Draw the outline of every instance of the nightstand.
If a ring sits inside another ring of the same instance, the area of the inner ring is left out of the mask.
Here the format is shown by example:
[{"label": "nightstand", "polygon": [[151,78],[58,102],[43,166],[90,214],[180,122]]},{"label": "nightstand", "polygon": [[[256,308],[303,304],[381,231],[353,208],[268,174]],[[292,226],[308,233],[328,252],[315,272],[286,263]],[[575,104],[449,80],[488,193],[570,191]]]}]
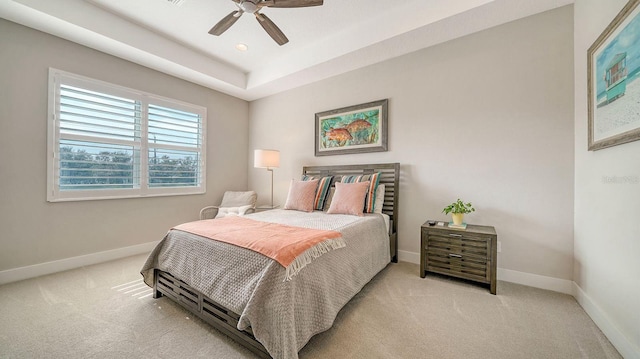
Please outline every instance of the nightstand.
[{"label": "nightstand", "polygon": [[497,235],[494,227],[490,226],[470,225],[464,230],[449,228],[446,223],[442,226],[429,226],[428,221],[421,226],[421,240],[420,255],[421,259],[420,270],[420,275],[423,279],[428,271],[487,284],[492,294],[496,294],[497,241]]}]

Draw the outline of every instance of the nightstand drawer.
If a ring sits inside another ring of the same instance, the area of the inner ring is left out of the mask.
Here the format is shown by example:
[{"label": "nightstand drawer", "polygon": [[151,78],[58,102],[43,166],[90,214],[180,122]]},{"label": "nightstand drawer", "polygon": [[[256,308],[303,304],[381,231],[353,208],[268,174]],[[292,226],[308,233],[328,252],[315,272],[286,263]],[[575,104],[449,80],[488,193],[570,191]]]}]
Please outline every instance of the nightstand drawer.
[{"label": "nightstand drawer", "polygon": [[447,237],[437,234],[433,235],[428,233],[427,238],[427,248],[435,253],[444,254],[452,253],[455,254],[462,255],[466,258],[473,258],[486,261],[489,253],[490,253],[490,238],[460,237]]},{"label": "nightstand drawer", "polygon": [[428,259],[445,258],[452,260],[460,260],[465,262],[474,263],[480,265],[484,265],[487,263],[488,259],[486,255],[478,255],[474,253],[470,253],[463,251],[459,251],[437,248],[431,247],[426,248],[426,254]]},{"label": "nightstand drawer", "polygon": [[455,276],[462,278],[475,280],[487,283],[489,281],[486,261],[475,261],[471,259],[462,257],[458,257],[454,254],[444,255],[435,255],[427,254],[428,264],[426,270]]}]

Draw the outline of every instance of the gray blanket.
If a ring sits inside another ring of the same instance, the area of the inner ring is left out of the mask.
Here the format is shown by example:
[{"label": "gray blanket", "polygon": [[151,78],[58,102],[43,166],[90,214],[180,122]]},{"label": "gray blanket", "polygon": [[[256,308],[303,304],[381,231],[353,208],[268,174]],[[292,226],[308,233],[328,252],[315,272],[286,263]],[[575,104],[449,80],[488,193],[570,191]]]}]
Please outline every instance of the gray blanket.
[{"label": "gray blanket", "polygon": [[340,231],[347,244],[346,247],[331,251],[314,260],[290,281],[284,281],[285,269],[275,261],[250,250],[172,229],[152,252],[140,272],[149,286],[153,286],[153,268],[169,272],[220,304],[240,315],[238,329],[243,330],[251,326],[255,336],[274,358],[298,358],[298,352],[312,336],[331,327],[339,310],[390,262],[389,241],[383,217],[377,213],[360,217],[344,215],[331,215],[321,212],[306,213],[296,211],[274,210],[249,215],[253,219],[296,226]]}]

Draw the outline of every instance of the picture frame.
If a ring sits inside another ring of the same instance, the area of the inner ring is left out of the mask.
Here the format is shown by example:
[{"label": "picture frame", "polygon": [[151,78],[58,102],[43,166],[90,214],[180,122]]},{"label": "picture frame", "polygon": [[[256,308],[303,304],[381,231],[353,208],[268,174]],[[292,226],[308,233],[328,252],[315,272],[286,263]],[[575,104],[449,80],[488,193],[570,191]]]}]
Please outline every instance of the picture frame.
[{"label": "picture frame", "polygon": [[588,75],[587,79],[588,91],[588,151],[594,151],[638,140],[640,139],[640,102],[636,100],[640,97],[640,6],[640,0],[630,0],[596,40],[588,50]]},{"label": "picture frame", "polygon": [[315,156],[322,156],[344,154],[350,154],[387,151],[388,105],[388,99],[380,100],[322,112],[315,114]]}]

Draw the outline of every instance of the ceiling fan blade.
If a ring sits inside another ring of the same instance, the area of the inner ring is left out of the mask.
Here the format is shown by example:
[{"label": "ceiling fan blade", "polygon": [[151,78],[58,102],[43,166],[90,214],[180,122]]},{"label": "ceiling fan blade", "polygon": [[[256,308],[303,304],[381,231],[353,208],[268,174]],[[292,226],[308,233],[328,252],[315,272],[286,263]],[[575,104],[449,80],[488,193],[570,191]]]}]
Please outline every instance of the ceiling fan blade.
[{"label": "ceiling fan blade", "polygon": [[281,46],[285,44],[289,41],[282,31],[264,14],[260,13],[256,13],[256,18],[265,31]]},{"label": "ceiling fan blade", "polygon": [[265,6],[276,8],[289,8],[304,7],[319,6],[323,5],[323,0],[268,0],[264,1]]},{"label": "ceiling fan blade", "polygon": [[208,33],[213,35],[218,36],[222,34],[234,24],[242,14],[240,11],[234,11],[226,16],[215,25]]}]

